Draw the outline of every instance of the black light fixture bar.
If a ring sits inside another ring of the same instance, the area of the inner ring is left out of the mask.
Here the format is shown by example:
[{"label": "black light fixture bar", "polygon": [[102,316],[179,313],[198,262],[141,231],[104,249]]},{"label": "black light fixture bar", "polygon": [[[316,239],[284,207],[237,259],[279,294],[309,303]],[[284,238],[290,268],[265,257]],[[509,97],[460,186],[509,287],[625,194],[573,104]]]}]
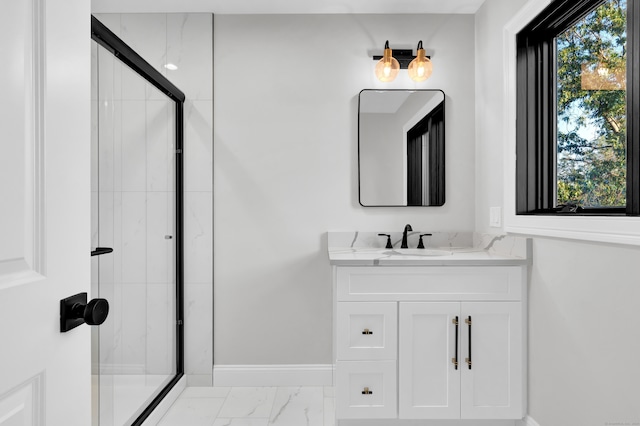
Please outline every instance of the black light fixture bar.
[{"label": "black light fixture bar", "polygon": [[[400,69],[407,69],[411,61],[417,57],[413,53],[412,49],[392,49],[392,55],[398,62],[400,66]],[[384,57],[381,55],[374,55],[372,60],[378,61]],[[425,57],[430,59],[429,54]]]}]

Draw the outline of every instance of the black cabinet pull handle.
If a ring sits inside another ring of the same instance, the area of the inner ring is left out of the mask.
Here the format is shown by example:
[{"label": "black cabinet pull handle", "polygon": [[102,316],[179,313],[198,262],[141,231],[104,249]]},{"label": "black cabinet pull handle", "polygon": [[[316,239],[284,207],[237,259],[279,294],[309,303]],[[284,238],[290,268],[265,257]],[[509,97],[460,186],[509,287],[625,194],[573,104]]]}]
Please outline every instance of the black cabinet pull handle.
[{"label": "black cabinet pull handle", "polygon": [[367,328],[365,328],[362,332],[363,335],[372,335],[373,333],[373,331],[372,331]]},{"label": "black cabinet pull handle", "polygon": [[452,358],[452,362],[456,371],[458,368],[458,341],[459,323],[459,319],[457,315],[452,321],[455,326],[455,356],[456,357]]},{"label": "black cabinet pull handle", "polygon": [[370,391],[369,387],[364,387],[363,391],[362,392],[363,395],[370,395],[374,393],[371,391]]},{"label": "black cabinet pull handle", "polygon": [[469,370],[473,369],[472,368],[472,321],[471,316],[468,316],[468,317],[465,321],[468,326],[468,358],[465,360],[468,365]]}]

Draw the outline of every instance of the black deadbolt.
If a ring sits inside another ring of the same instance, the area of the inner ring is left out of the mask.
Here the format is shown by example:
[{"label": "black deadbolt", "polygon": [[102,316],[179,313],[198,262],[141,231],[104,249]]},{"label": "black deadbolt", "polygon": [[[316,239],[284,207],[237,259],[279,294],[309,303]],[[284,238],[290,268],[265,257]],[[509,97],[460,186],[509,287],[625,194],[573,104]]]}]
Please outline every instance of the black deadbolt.
[{"label": "black deadbolt", "polygon": [[86,322],[89,325],[100,325],[106,320],[109,310],[108,300],[99,298],[93,299],[87,303],[87,293],[80,293],[60,301],[60,328],[61,332],[66,332]]}]

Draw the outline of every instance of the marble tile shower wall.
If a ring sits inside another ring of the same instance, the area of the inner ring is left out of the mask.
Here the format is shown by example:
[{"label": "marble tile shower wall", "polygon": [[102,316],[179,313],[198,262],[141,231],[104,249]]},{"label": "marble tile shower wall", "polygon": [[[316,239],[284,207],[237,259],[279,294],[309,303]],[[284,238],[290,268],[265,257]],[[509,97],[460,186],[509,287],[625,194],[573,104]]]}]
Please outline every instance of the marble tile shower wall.
[{"label": "marble tile shower wall", "polygon": [[[100,187],[94,175],[94,207],[100,202],[100,236],[113,235],[113,241],[100,241],[101,246],[109,243],[120,248],[112,258],[117,267],[101,265],[101,283],[114,283],[103,296],[121,302],[110,328],[100,327],[109,344],[101,343],[102,361],[114,365],[127,365],[129,369],[143,368],[151,375],[173,361],[171,352],[165,348],[169,330],[165,324],[171,317],[166,297],[173,294],[165,277],[173,275],[171,258],[161,243],[154,239],[163,223],[171,220],[170,186],[173,179],[168,166],[171,150],[156,144],[128,144],[128,140],[172,139],[172,120],[172,108],[154,88],[148,88],[119,68],[113,59],[102,59],[98,70],[109,67],[100,77],[100,92],[116,87],[122,95],[107,105],[101,99],[100,120],[94,117],[94,125],[100,136],[100,155],[94,159],[94,170],[100,170]],[[190,385],[212,385],[213,322],[212,315],[213,283],[213,191],[212,175],[213,131],[213,77],[212,73],[213,19],[212,14],[100,14],[95,16],[185,93],[185,155],[184,180],[185,200],[184,217],[185,239],[185,371]],[[148,127],[136,130],[130,124],[138,120],[149,123]],[[176,65],[177,70],[169,70],[164,66],[169,63]],[[94,229],[94,247],[97,243],[98,229]],[[147,365],[136,367],[142,358]],[[109,170],[113,175],[102,179]],[[133,301],[144,300],[143,306]],[[140,269],[139,264],[150,265]],[[111,218],[108,211],[116,212]],[[107,271],[115,271],[112,277]],[[165,285],[157,284],[164,279]]]}]

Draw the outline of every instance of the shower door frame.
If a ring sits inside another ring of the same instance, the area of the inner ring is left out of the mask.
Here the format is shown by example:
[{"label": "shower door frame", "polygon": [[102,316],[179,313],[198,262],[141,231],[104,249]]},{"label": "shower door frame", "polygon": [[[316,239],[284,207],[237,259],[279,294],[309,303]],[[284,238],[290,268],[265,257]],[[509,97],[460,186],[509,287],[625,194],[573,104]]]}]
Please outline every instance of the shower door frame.
[{"label": "shower door frame", "polygon": [[131,426],[140,426],[184,375],[184,236],[183,213],[184,198],[183,193],[183,172],[184,114],[184,108],[185,94],[96,18],[91,15],[91,38],[151,84],[157,88],[175,102],[175,172],[176,214],[175,233],[176,257],[176,373],[173,378],[160,392],[142,412]]}]

